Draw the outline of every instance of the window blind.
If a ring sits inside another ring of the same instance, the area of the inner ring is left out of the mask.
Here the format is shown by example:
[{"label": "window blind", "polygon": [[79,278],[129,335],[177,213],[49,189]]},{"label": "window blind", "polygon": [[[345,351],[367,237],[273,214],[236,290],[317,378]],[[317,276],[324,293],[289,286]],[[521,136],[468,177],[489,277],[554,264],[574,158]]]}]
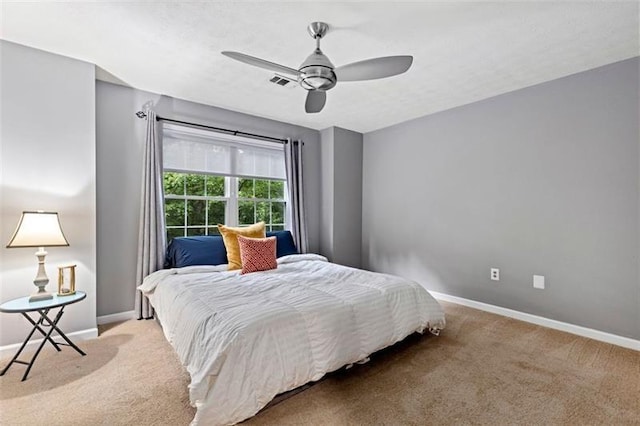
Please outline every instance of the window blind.
[{"label": "window blind", "polygon": [[215,132],[170,124],[163,124],[163,165],[165,170],[194,173],[201,173],[250,178],[286,180],[284,150],[281,144],[222,134]]}]

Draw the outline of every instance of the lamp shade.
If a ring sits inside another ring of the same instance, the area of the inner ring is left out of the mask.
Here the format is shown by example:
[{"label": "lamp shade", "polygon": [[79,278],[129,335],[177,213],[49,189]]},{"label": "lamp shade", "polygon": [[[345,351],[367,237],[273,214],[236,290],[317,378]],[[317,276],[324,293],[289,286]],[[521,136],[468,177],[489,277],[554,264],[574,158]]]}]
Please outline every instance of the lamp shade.
[{"label": "lamp shade", "polygon": [[24,211],[16,230],[6,248],[27,247],[64,246],[69,245],[61,229],[57,212],[31,211]]}]

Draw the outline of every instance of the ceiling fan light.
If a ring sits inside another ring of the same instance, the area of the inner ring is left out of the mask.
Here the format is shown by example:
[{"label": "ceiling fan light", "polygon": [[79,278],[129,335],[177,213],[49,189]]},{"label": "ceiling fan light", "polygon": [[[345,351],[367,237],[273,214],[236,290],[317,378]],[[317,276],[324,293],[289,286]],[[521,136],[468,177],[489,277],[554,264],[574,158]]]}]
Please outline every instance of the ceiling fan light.
[{"label": "ceiling fan light", "polygon": [[308,90],[328,90],[334,87],[337,82],[336,76],[332,69],[322,66],[310,66],[301,69],[300,71],[299,82],[302,87]]},{"label": "ceiling fan light", "polygon": [[302,86],[311,90],[321,90],[326,86],[330,84],[330,81],[322,77],[309,77],[302,80]]}]

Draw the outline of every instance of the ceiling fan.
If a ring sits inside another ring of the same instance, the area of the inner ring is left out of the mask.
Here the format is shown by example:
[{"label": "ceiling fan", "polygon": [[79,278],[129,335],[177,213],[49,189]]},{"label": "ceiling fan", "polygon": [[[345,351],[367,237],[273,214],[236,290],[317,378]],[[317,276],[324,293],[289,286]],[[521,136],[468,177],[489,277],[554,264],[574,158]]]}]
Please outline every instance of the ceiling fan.
[{"label": "ceiling fan", "polygon": [[308,91],[305,106],[306,113],[316,113],[322,110],[326,102],[326,91],[331,89],[340,81],[356,81],[378,79],[393,76],[406,72],[412,64],[413,57],[409,55],[381,57],[351,63],[336,68],[320,49],[320,41],[329,29],[328,23],[320,22],[312,22],[307,29],[312,38],[316,39],[316,50],[296,69],[292,68],[238,52],[228,51],[221,52],[224,56],[255,66],[295,77],[302,88]]}]

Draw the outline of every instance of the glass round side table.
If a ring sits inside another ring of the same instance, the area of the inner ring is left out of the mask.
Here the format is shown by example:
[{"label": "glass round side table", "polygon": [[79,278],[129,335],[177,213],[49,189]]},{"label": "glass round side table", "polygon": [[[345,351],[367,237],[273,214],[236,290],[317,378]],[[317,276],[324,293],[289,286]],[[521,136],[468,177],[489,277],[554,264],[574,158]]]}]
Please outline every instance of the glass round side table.
[{"label": "glass round side table", "polygon": [[[64,312],[64,308],[68,305],[79,302],[86,298],[86,292],[78,291],[72,295],[56,295],[51,299],[32,302],[29,302],[29,296],[19,298],[7,301],[0,305],[0,312],[7,313],[20,313],[34,326],[14,356],[6,367],[0,372],[0,376],[4,375],[14,363],[22,364],[28,366],[23,376],[22,381],[26,380],[29,373],[33,365],[44,345],[48,342],[58,351],[61,351],[60,345],[70,346],[83,356],[87,355],[69,339],[57,325],[61,318]],[[30,361],[28,362],[20,360],[18,358],[36,331],[40,332],[44,337]],[[64,343],[54,341],[52,335],[54,331],[66,342]],[[59,308],[59,310],[52,320],[49,316],[50,310]],[[34,315],[35,319],[28,314],[34,312],[40,316]],[[48,332],[44,328],[49,328]]]}]

